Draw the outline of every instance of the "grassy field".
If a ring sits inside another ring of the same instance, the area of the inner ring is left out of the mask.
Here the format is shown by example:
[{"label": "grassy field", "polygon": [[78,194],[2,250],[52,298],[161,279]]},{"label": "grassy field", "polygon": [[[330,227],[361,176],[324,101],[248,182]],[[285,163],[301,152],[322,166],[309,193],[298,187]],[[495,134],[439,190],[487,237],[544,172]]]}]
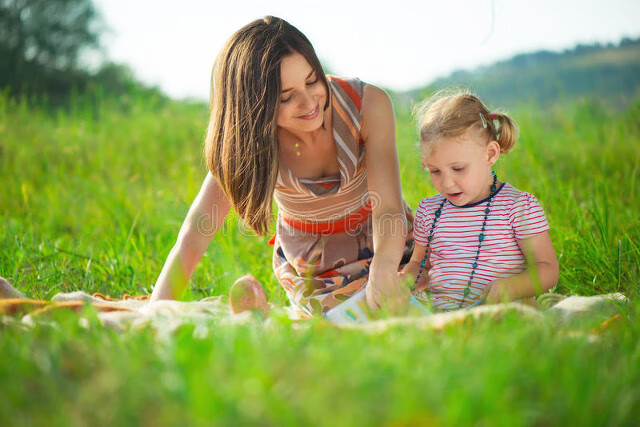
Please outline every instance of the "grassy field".
[{"label": "grassy field", "polygon": [[[538,196],[552,227],[551,234],[561,267],[557,293],[587,295],[622,291],[633,301],[616,327],[600,335],[572,334],[510,315],[500,322],[485,321],[437,332],[398,327],[379,334],[337,330],[319,319],[297,324],[281,316],[240,326],[214,325],[205,337],[194,338],[192,328],[184,327],[169,339],[157,339],[151,331],[118,334],[100,327],[94,317],[88,330],[79,326],[75,316],[61,317],[55,326],[41,325],[27,331],[15,324],[0,324],[0,425],[205,424],[318,425],[560,425],[632,425],[640,422],[640,310],[639,306],[640,264],[640,101],[620,112],[594,101],[578,100],[542,110],[526,105],[512,112],[521,127],[521,138],[513,152],[497,163],[498,177]],[[208,114],[204,106],[134,98],[91,102],[79,99],[74,110],[49,113],[0,97],[0,273],[28,297],[48,299],[60,291],[82,290],[113,295],[149,293],[175,240],[180,224],[206,173],[201,149]],[[264,284],[270,302],[282,306],[287,299],[272,275],[268,238],[246,237],[232,215],[196,270],[183,299],[192,300],[211,295],[226,295],[235,278],[250,271]],[[425,194],[435,194],[424,171],[420,171],[415,130],[407,111],[398,110],[397,131],[404,197],[413,208]]]}]

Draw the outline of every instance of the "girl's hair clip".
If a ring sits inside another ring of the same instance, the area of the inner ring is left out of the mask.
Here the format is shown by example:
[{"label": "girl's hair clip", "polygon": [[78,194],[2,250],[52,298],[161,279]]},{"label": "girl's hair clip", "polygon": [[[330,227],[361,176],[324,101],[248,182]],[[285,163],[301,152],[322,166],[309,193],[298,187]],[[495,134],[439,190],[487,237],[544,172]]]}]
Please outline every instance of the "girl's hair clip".
[{"label": "girl's hair clip", "polygon": [[482,127],[486,129],[487,127],[487,123],[483,115],[481,114],[483,113],[479,113],[479,115],[481,119],[482,123]]},{"label": "girl's hair clip", "polygon": [[491,113],[490,117],[491,117],[492,120],[496,120],[497,119],[497,115],[495,113]]}]

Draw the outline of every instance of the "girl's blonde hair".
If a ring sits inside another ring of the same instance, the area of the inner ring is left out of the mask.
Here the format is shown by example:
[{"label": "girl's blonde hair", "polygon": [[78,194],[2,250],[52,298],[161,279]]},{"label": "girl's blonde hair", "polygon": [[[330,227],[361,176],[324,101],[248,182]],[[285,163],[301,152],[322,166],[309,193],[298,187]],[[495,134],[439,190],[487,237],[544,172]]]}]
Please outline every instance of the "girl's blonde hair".
[{"label": "girl's blonde hair", "polygon": [[327,109],[330,103],[330,94],[328,82],[310,41],[297,29],[283,19],[268,16],[250,23],[236,32],[227,42],[219,54],[214,65],[211,80],[210,118],[205,143],[205,156],[208,168],[221,186],[236,212],[257,234],[266,235],[272,216],[272,200],[278,174],[280,161],[276,122],[281,94],[280,67],[283,58],[297,52],[305,58],[326,90],[327,100],[323,108]]},{"label": "girl's blonde hair", "polygon": [[511,150],[518,138],[519,132],[517,124],[506,113],[499,111],[490,111],[477,96],[467,91],[459,91],[441,90],[414,107],[413,112],[420,126],[420,142],[423,147],[429,149],[443,137],[458,137],[473,128],[480,130],[487,137],[486,142],[494,140],[498,142],[502,154],[506,154]]}]

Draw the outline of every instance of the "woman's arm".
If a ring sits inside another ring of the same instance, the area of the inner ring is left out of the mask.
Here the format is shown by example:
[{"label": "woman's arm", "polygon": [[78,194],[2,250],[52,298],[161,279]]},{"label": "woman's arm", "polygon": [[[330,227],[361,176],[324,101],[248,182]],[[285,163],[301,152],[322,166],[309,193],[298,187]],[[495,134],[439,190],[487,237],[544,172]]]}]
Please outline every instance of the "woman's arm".
[{"label": "woman's arm", "polygon": [[150,300],[173,299],[179,298],[183,293],[194,270],[215,234],[222,224],[230,208],[229,201],[213,176],[208,173],[198,194],[190,208],[179,232],[176,243],[170,252],[153,290]]},{"label": "woman's arm", "polygon": [[532,237],[518,241],[519,248],[529,260],[530,266],[525,272],[497,280],[488,286],[481,297],[487,295],[487,303],[494,303],[508,301],[520,298],[535,296],[547,291],[557,283],[559,271],[559,266],[549,234],[545,231]]},{"label": "woman's arm", "polygon": [[361,133],[365,143],[365,156],[369,196],[372,204],[374,257],[371,264],[367,291],[367,302],[372,307],[388,306],[392,309],[403,305],[408,299],[408,292],[399,286],[397,271],[402,256],[407,234],[407,225],[402,203],[399,167],[395,141],[395,124],[392,104],[387,94],[376,86],[366,85],[364,91],[362,111],[363,115]]}]

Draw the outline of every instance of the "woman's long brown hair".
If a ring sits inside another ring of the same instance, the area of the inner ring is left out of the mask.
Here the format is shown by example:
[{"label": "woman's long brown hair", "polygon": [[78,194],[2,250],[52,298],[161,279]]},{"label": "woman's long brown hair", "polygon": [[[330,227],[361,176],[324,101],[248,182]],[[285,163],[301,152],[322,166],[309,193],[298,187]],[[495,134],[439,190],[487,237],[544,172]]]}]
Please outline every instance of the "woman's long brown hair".
[{"label": "woman's long brown hair", "polygon": [[276,185],[280,161],[276,121],[281,94],[280,65],[283,58],[298,51],[304,57],[324,84],[327,95],[326,109],[329,104],[329,87],[320,63],[310,42],[301,32],[287,22],[279,18],[268,16],[250,23],[236,32],[227,42],[219,54],[214,65],[211,78],[210,117],[205,143],[205,155],[208,168],[219,183],[239,216],[259,235],[266,235],[271,222],[273,193]]}]

